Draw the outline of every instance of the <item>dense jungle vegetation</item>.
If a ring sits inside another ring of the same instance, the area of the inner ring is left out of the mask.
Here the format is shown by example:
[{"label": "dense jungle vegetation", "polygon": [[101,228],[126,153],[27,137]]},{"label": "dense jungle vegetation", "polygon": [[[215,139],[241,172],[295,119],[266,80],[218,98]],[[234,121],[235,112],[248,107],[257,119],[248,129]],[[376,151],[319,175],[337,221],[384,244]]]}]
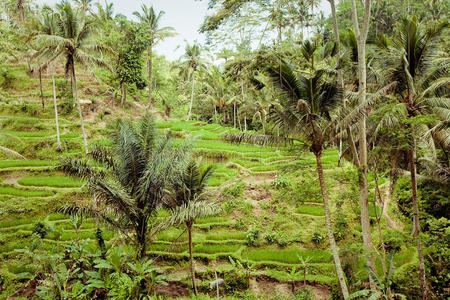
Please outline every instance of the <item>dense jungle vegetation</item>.
[{"label": "dense jungle vegetation", "polygon": [[206,36],[206,42],[186,41],[183,56],[171,61],[156,46],[177,34],[174,28],[161,25],[166,15],[147,1],[131,16],[125,16],[109,1],[63,0],[51,7],[31,0],[1,0],[0,17],[0,299],[428,299],[450,299],[450,113],[449,0],[206,0],[209,10],[198,31]]}]

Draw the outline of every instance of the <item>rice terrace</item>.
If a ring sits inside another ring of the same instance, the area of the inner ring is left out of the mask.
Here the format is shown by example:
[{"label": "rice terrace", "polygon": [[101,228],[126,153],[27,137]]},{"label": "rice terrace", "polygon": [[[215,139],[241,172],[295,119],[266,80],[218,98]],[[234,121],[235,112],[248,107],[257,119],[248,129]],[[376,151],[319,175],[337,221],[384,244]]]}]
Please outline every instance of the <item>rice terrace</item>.
[{"label": "rice terrace", "polygon": [[450,298],[450,110],[448,1],[388,0],[155,0],[151,1],[35,0],[2,0],[0,8],[0,299],[431,299]]}]

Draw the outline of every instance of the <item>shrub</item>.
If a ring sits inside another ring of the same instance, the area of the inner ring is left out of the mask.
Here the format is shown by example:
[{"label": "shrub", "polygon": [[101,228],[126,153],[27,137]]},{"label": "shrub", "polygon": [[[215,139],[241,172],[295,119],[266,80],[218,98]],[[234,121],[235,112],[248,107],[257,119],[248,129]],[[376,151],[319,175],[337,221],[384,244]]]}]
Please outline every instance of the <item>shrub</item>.
[{"label": "shrub", "polygon": [[268,244],[275,244],[273,243],[277,242],[277,237],[275,232],[266,232],[264,235],[264,239],[266,240]]},{"label": "shrub", "polygon": [[311,241],[315,244],[317,245],[322,243],[325,238],[325,235],[322,234],[318,232],[314,232],[311,238]]},{"label": "shrub", "polygon": [[284,176],[277,176],[273,182],[272,181],[272,186],[276,189],[278,190],[286,188],[291,184],[289,180]]},{"label": "shrub", "polygon": [[33,233],[37,235],[42,239],[46,237],[48,233],[47,230],[47,228],[45,224],[41,222],[36,222],[33,228]]},{"label": "shrub", "polygon": [[226,195],[231,196],[235,198],[241,196],[245,187],[245,183],[241,181],[229,187],[225,187],[222,192],[223,195]]},{"label": "shrub", "polygon": [[251,229],[247,232],[246,237],[247,245],[251,246],[255,246],[259,244],[260,230],[261,229],[255,228],[253,229]]}]

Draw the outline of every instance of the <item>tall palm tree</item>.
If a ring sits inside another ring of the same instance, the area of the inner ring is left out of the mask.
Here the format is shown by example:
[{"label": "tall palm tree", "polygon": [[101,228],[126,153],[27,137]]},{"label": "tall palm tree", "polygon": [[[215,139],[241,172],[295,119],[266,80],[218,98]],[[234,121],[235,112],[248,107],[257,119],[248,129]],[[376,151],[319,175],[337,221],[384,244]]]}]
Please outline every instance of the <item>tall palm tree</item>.
[{"label": "tall palm tree", "polygon": [[69,175],[84,178],[88,180],[87,186],[96,203],[87,206],[70,204],[62,207],[61,211],[68,214],[76,214],[81,213],[92,216],[109,224],[126,234],[132,234],[137,248],[138,257],[145,256],[149,232],[153,229],[157,207],[162,204],[170,184],[175,181],[182,169],[189,154],[189,146],[185,144],[176,146],[169,136],[161,137],[157,135],[155,124],[152,115],[145,115],[136,124],[129,121],[120,121],[112,140],[112,148],[97,147],[92,150],[89,156],[101,166],[95,169],[88,163],[78,160],[66,160],[61,164],[60,169]]},{"label": "tall palm tree", "polygon": [[198,161],[191,161],[186,167],[178,180],[173,183],[173,192],[172,196],[168,198],[168,205],[171,209],[172,213],[168,220],[169,225],[185,224],[188,232],[188,237],[190,261],[190,267],[194,294],[197,295],[197,289],[195,281],[195,273],[192,246],[192,230],[194,222],[199,218],[215,215],[220,212],[220,207],[217,203],[211,202],[206,190],[207,186],[207,182],[213,173],[213,166],[202,167]]},{"label": "tall palm tree", "polygon": [[86,155],[88,152],[88,146],[81,107],[78,96],[77,82],[75,68],[75,64],[78,63],[89,70],[91,65],[97,65],[106,66],[105,62],[98,54],[108,50],[103,47],[95,40],[96,26],[95,22],[90,18],[85,17],[85,12],[81,9],[73,8],[69,2],[63,2],[57,6],[56,19],[57,28],[55,33],[41,33],[37,34],[34,40],[40,52],[40,57],[47,60],[47,64],[59,58],[64,57],[65,61],[65,69],[71,79],[73,97],[76,101],[81,125],[85,151]]},{"label": "tall palm tree", "polygon": [[148,7],[148,6],[142,3],[141,10],[143,12],[136,12],[132,13],[139,19],[139,21],[147,26],[149,37],[148,53],[149,55],[148,63],[149,85],[149,96],[148,94],[149,101],[148,105],[150,106],[152,102],[152,65],[153,47],[160,41],[168,37],[175,35],[175,29],[172,27],[161,27],[160,22],[162,17],[165,13],[164,11],[156,12],[152,6]]},{"label": "tall palm tree", "polygon": [[434,155],[434,139],[446,150],[450,149],[450,132],[447,126],[440,125],[450,122],[449,110],[450,102],[448,91],[445,87],[449,85],[448,72],[448,59],[439,58],[439,48],[437,42],[444,29],[448,26],[447,22],[432,24],[427,28],[413,17],[402,19],[396,31],[392,43],[382,43],[384,60],[383,65],[386,69],[386,79],[397,82],[396,91],[398,102],[394,109],[387,110],[387,114],[383,117],[381,125],[391,125],[398,124],[399,120],[406,119],[412,120],[427,114],[434,114],[437,120],[431,129],[425,124],[421,122],[409,122],[410,138],[408,154],[412,191],[414,235],[416,239],[419,258],[419,266],[422,296],[423,299],[429,299],[426,286],[425,269],[420,236],[419,214],[416,179],[416,147],[421,143]]},{"label": "tall palm tree", "polygon": [[94,0],[73,0],[80,5],[85,12],[88,12],[90,9],[91,4],[92,6],[93,1]]},{"label": "tall palm tree", "polygon": [[191,93],[189,109],[187,119],[188,122],[191,117],[193,101],[195,88],[195,74],[198,69],[203,66],[203,62],[202,49],[200,45],[196,42],[192,44],[186,43],[185,52],[181,59],[180,68],[182,73],[184,73],[186,78],[191,77]]},{"label": "tall palm tree", "polygon": [[[269,116],[276,126],[280,128],[287,137],[304,142],[316,157],[317,169],[325,213],[328,236],[338,278],[343,296],[346,300],[349,295],[344,273],[341,264],[332,228],[329,200],[326,188],[321,157],[328,136],[332,134],[334,113],[342,101],[342,90],[334,83],[330,83],[327,79],[327,72],[321,69],[315,70],[313,60],[317,48],[306,42],[302,47],[302,53],[304,57],[310,64],[310,70],[309,75],[295,74],[291,66],[283,61],[280,67],[270,67],[268,71],[274,85],[279,87],[284,93],[284,97],[280,97],[279,102],[272,107]],[[228,134],[225,138],[229,140],[240,141],[247,141],[261,143],[278,143],[281,138],[244,134],[234,135]]]}]

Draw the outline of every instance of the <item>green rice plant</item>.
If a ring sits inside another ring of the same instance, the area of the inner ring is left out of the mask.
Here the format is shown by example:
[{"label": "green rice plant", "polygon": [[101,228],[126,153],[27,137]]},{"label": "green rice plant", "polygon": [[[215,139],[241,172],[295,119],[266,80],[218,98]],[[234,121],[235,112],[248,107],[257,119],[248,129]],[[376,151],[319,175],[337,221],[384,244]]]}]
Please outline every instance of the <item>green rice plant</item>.
[{"label": "green rice plant", "polygon": [[170,229],[162,231],[157,234],[157,240],[168,241],[172,241],[179,237],[184,231],[184,230],[176,228],[170,228]]},{"label": "green rice plant", "polygon": [[50,166],[54,166],[59,163],[57,162],[59,161],[36,160],[4,160],[0,161],[0,169],[2,168],[23,167],[31,167]]},{"label": "green rice plant", "polygon": [[194,245],[193,252],[197,254],[200,253],[212,254],[225,253],[233,253],[239,250],[242,245],[236,244],[202,244],[198,245]]},{"label": "green rice plant", "polygon": [[311,257],[311,262],[316,263],[327,263],[331,261],[331,254],[329,251],[319,250],[310,250],[290,248],[288,249],[275,249],[271,250],[267,249],[248,249],[242,253],[242,257],[256,262],[261,261],[270,261],[286,263],[291,264],[295,264],[299,262],[298,259],[299,256],[306,257]]},{"label": "green rice plant", "polygon": [[20,189],[9,186],[0,186],[0,194],[10,195],[14,196],[23,197],[47,197],[52,196],[55,194],[53,192],[49,191],[34,190],[30,190]]},{"label": "green rice plant", "polygon": [[27,186],[38,186],[61,187],[68,187],[66,188],[81,187],[83,182],[77,179],[70,177],[58,176],[46,177],[28,176],[21,178],[18,182],[19,184]]},{"label": "green rice plant", "polygon": [[228,231],[210,232],[205,236],[206,240],[222,241],[227,240],[245,240],[246,234],[245,232],[231,232],[227,230]]},{"label": "green rice plant", "polygon": [[167,244],[157,243],[153,243],[147,246],[148,251],[171,252],[169,253],[182,253],[188,250],[188,246],[185,244]]},{"label": "green rice plant", "polygon": [[324,216],[324,210],[322,207],[318,206],[299,206],[295,211],[296,213],[313,215],[318,216]]},{"label": "green rice plant", "polygon": [[225,223],[230,221],[230,219],[226,217],[208,217],[206,218],[200,218],[196,220],[196,223],[199,224],[203,224],[220,223]]}]

